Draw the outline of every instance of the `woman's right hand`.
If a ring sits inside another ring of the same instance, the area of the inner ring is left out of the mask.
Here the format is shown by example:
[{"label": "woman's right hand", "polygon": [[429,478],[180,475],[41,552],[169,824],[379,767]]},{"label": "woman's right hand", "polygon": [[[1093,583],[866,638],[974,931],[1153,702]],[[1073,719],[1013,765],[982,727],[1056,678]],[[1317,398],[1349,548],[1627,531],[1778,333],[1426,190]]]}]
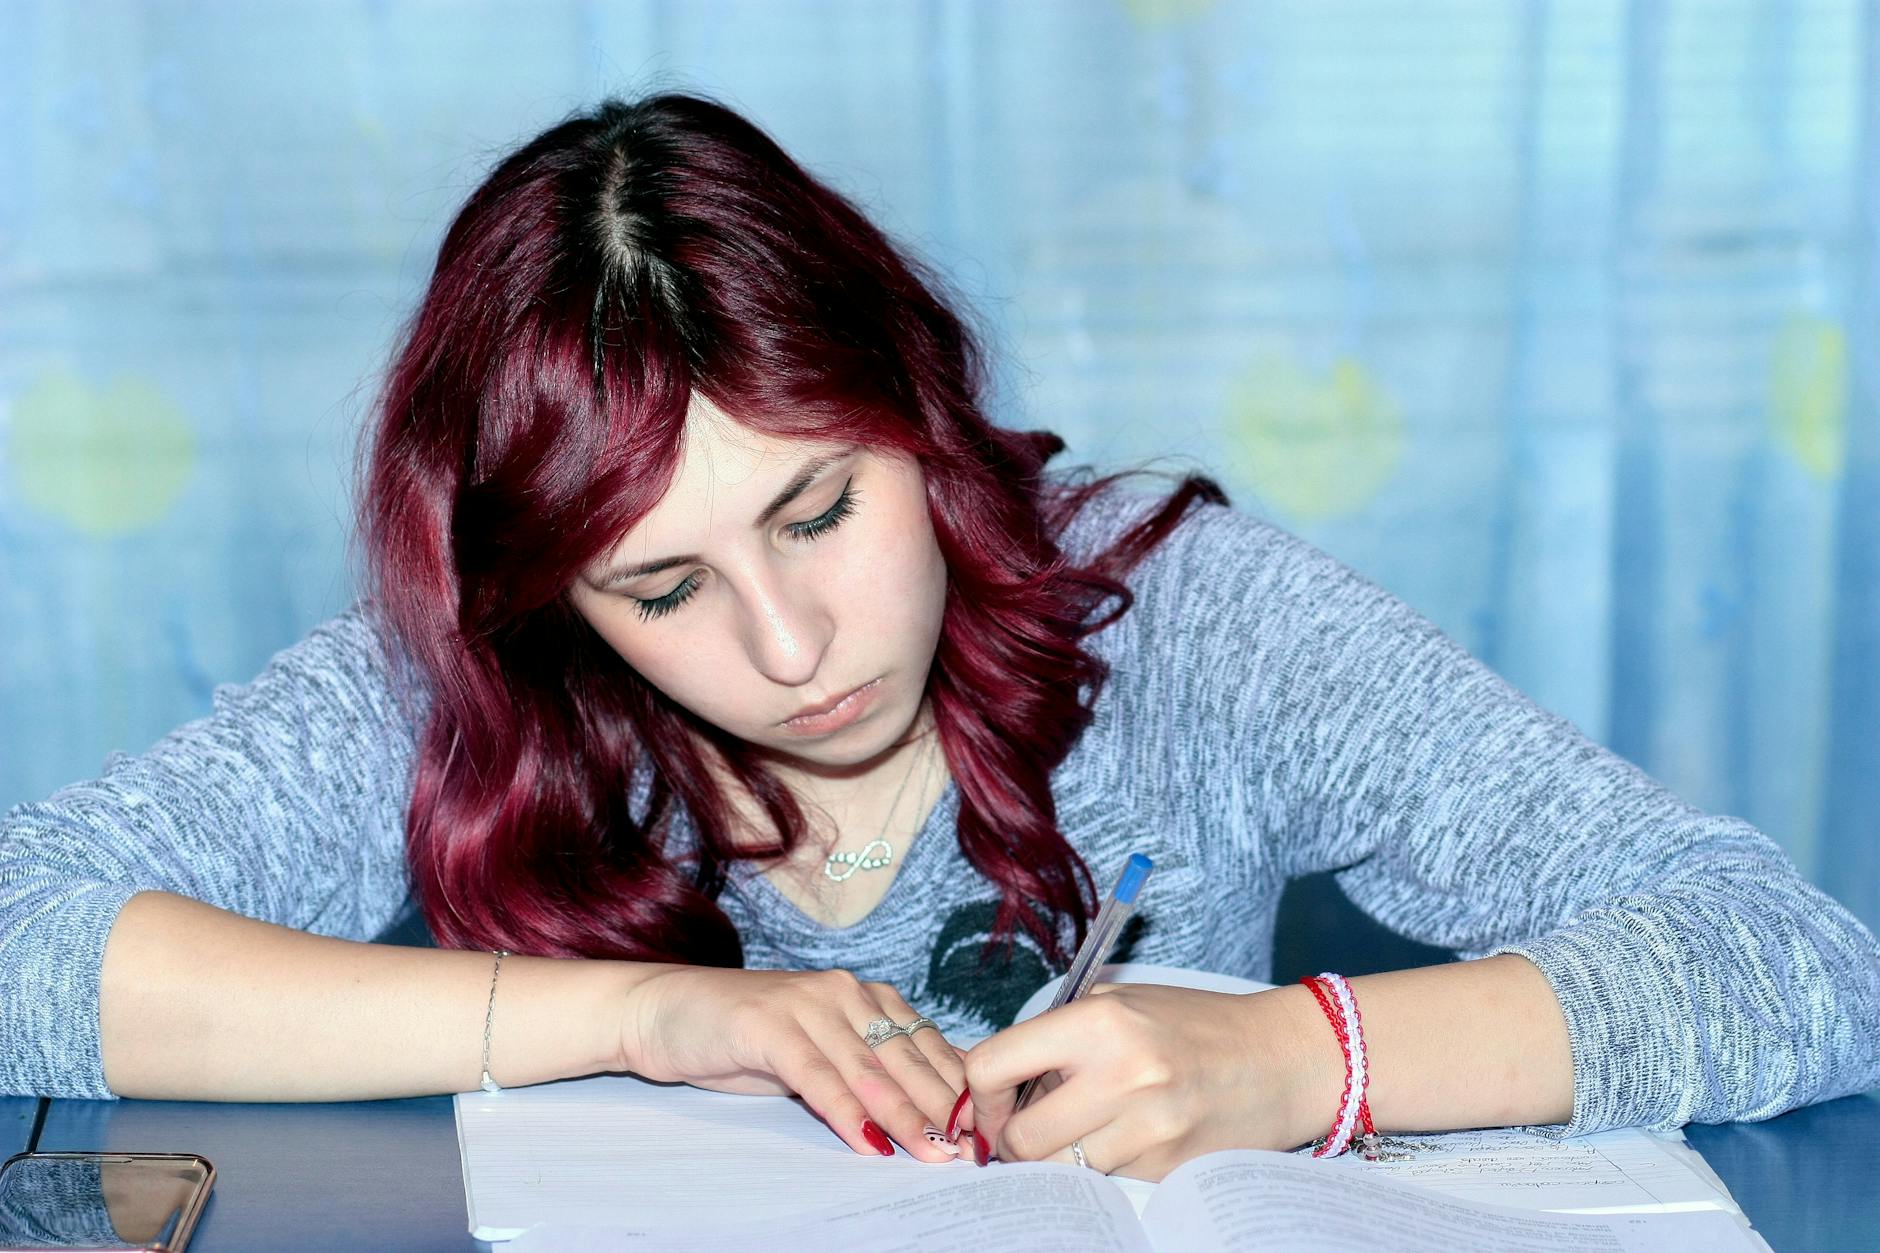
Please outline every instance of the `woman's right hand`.
[{"label": "woman's right hand", "polygon": [[[884,1132],[919,1160],[939,1162],[964,1154],[983,1163],[986,1154],[971,1131],[948,1127],[962,1111],[965,1076],[963,1056],[934,1028],[896,1037],[871,1050],[862,1037],[869,1023],[880,1017],[904,1024],[919,1016],[890,984],[863,982],[847,971],[779,971],[671,965],[637,983],[625,1004],[621,1035],[623,1067],[646,1078],[741,1094],[798,1096],[858,1154],[892,1153]],[[946,1130],[959,1130],[959,1146],[947,1140]]]}]

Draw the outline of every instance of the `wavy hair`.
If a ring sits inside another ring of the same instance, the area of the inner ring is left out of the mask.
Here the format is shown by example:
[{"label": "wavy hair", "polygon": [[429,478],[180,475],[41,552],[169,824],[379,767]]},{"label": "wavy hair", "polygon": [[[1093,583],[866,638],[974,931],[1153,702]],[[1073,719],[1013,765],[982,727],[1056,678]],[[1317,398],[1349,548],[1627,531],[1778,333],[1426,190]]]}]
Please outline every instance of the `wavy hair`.
[{"label": "wavy hair", "polygon": [[[633,102],[608,100],[551,128],[501,161],[449,225],[424,299],[401,334],[376,414],[362,501],[366,570],[379,617],[428,697],[406,830],[414,892],[439,944],[554,955],[741,965],[739,936],[716,902],[730,862],[792,850],[807,832],[794,795],[741,742],[671,701],[623,662],[570,606],[568,586],[659,500],[675,475],[691,396],[697,391],[748,428],[780,436],[851,440],[917,457],[948,576],[943,623],[927,689],[940,744],[960,793],[958,836],[965,858],[1001,891],[994,942],[1026,929],[1053,960],[1064,961],[1063,929],[1079,943],[1096,898],[1088,870],[1058,829],[1048,777],[1086,727],[1108,667],[1079,643],[1126,612],[1132,599],[1120,578],[1175,527],[1194,500],[1226,501],[1212,481],[1193,475],[1095,560],[1074,568],[1057,545],[1064,526],[1117,476],[1052,488],[1042,469],[1064,445],[1054,434],[999,429],[981,414],[982,355],[934,277],[737,113],[698,97],[666,93]],[[739,846],[708,753],[757,800],[778,835],[768,847]],[[675,800],[693,818],[697,847],[675,854],[665,840]]]}]

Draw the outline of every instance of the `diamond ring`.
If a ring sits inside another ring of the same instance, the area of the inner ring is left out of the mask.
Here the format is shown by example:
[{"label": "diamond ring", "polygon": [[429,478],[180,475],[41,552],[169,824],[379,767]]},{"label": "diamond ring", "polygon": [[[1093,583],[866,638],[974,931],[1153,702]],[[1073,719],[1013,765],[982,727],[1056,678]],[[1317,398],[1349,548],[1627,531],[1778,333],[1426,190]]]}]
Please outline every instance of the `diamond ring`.
[{"label": "diamond ring", "polygon": [[896,1024],[884,1016],[870,1022],[862,1036],[864,1042],[870,1049],[876,1049],[882,1044],[898,1036],[913,1034],[908,1028]]}]

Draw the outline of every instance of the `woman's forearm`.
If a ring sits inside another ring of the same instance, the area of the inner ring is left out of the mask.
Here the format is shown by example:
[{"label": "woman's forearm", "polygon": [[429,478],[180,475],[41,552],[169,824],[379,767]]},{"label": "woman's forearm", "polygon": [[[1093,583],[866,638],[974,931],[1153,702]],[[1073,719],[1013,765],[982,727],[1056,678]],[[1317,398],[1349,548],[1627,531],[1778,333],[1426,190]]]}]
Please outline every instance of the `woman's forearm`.
[{"label": "woman's forearm", "polygon": [[[105,1080],[117,1095],[166,1099],[300,1101],[384,1098],[472,1090],[481,1077],[483,1033],[494,959],[489,953],[394,947],[332,939],[248,919],[180,896],[145,891],[127,901],[109,936],[101,976],[100,1031]],[[491,1034],[491,1074],[506,1087],[614,1069],[621,1063],[623,1006],[634,985],[665,967],[634,963],[510,957],[503,960]]]},{"label": "woman's forearm", "polygon": [[[1564,1016],[1545,976],[1527,959],[1507,953],[1484,959],[1353,978],[1349,981],[1360,1008],[1370,1070],[1368,1102],[1378,1131],[1423,1131],[1568,1122],[1572,1115],[1574,1074]],[[1343,1058],[1330,1025],[1309,990],[1296,984],[1273,993],[1293,1019],[1303,1080],[1296,1090],[1307,1096],[1307,1107],[1299,1112],[1301,1141],[1325,1134],[1331,1125],[1345,1078]]]}]

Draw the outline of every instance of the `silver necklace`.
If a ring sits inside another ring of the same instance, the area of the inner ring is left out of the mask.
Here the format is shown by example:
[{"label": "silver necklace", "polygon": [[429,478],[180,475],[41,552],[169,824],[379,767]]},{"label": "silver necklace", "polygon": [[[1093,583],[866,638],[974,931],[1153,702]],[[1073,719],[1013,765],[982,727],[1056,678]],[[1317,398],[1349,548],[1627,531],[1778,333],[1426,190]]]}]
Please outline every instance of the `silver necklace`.
[{"label": "silver necklace", "polygon": [[892,844],[885,838],[886,831],[891,827],[893,817],[912,777],[915,765],[919,763],[922,755],[917,750],[892,801],[883,825],[883,835],[871,840],[858,851],[848,851],[829,854],[826,858],[822,873],[829,879],[838,883],[845,882],[859,870],[874,870],[886,867],[892,862],[894,851]]}]

